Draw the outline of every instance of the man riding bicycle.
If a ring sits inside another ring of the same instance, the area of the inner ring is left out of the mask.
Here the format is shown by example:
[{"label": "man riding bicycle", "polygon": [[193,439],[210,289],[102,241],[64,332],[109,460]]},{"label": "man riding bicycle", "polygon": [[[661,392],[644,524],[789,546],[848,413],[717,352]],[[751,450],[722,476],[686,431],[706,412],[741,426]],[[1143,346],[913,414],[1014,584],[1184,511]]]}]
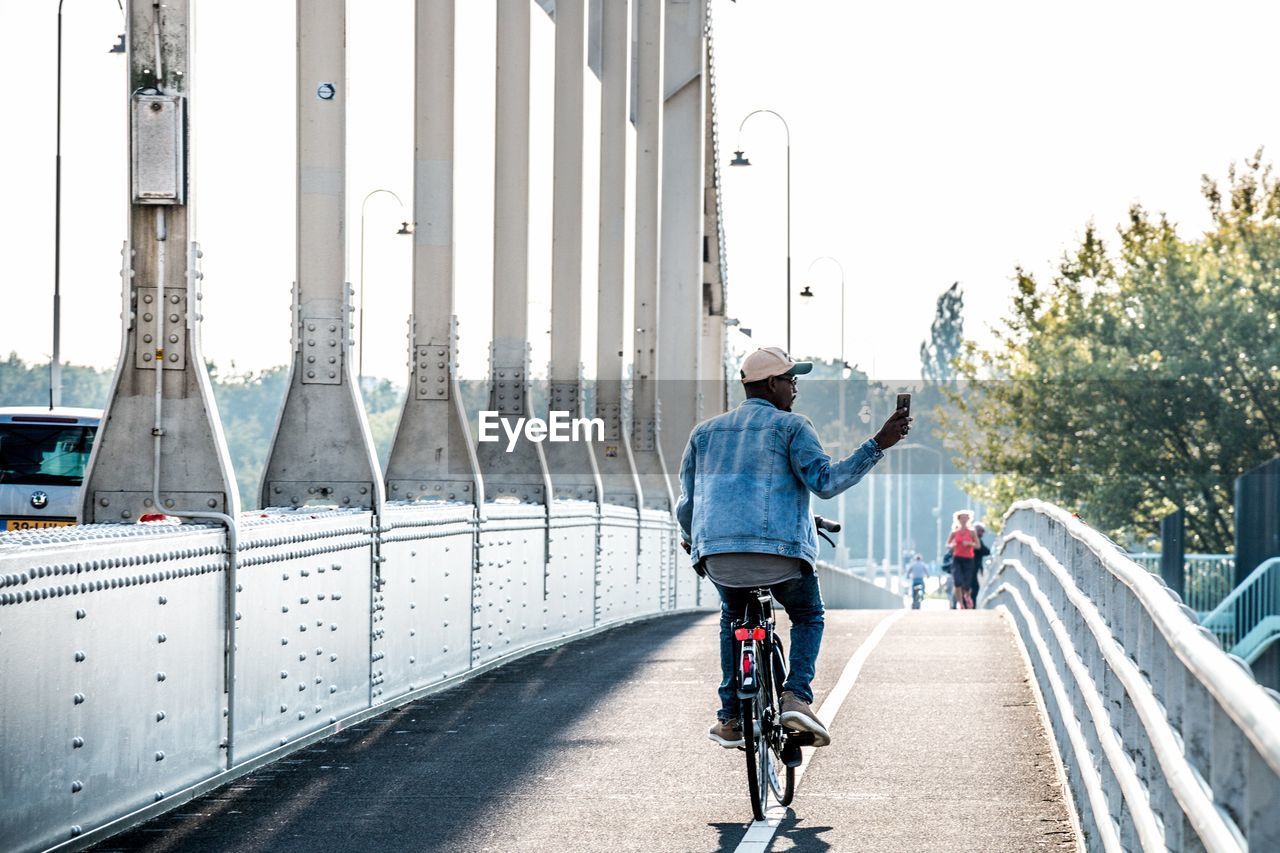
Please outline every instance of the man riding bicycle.
[{"label": "man riding bicycle", "polygon": [[891,447],[908,433],[911,420],[905,411],[896,411],[875,434],[846,458],[835,463],[823,450],[809,418],[790,412],[797,394],[795,377],[811,372],[811,362],[794,362],[783,350],[771,346],[748,355],[740,372],[747,399],[735,409],[695,426],[681,461],[681,494],[676,510],[684,549],[691,554],[696,571],[711,578],[721,596],[720,643],[722,678],[719,689],[720,709],[708,738],[729,749],[743,745],[734,682],[732,620],[743,612],[751,589],[768,587],[791,621],[790,669],[781,698],[781,723],[788,729],[813,733],[815,747],[829,744],[830,734],[811,708],[811,688],[824,625],[824,610],[814,566],[818,550],[809,493],[830,499],[859,482]]}]

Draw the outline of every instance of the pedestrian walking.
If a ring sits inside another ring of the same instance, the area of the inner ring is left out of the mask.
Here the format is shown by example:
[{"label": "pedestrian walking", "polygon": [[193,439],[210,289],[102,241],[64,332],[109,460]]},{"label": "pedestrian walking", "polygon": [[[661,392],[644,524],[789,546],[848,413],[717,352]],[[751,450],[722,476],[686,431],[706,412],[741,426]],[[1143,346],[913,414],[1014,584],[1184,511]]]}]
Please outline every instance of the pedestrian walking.
[{"label": "pedestrian walking", "polygon": [[975,531],[969,526],[972,515],[971,510],[959,510],[954,514],[952,529],[947,542],[953,556],[952,560],[954,591],[957,607],[961,609],[972,609],[974,605],[973,587],[976,582],[976,570],[974,556],[978,540]]}]

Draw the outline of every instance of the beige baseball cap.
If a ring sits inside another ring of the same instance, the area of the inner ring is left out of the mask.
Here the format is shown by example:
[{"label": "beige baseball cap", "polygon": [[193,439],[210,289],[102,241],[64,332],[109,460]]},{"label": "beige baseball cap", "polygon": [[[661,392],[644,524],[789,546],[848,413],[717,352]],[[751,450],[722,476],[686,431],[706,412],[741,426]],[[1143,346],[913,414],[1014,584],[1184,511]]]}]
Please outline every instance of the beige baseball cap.
[{"label": "beige baseball cap", "polygon": [[775,347],[760,348],[752,353],[744,360],[740,373],[742,383],[749,383],[776,376],[808,374],[812,369],[812,362],[795,362],[781,348]]}]

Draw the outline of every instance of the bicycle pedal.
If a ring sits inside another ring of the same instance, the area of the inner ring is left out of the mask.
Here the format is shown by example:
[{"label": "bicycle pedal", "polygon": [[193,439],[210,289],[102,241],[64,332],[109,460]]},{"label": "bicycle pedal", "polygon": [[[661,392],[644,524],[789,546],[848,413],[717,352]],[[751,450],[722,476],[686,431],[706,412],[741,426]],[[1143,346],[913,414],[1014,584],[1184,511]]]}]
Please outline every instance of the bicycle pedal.
[{"label": "bicycle pedal", "polygon": [[782,749],[781,758],[782,762],[785,766],[793,768],[799,766],[802,762],[802,754],[800,745],[790,738],[788,738]]},{"label": "bicycle pedal", "polygon": [[805,731],[799,732],[791,732],[788,737],[787,742],[787,746],[795,745],[796,747],[809,746],[813,746],[815,742],[815,737],[813,733]]}]

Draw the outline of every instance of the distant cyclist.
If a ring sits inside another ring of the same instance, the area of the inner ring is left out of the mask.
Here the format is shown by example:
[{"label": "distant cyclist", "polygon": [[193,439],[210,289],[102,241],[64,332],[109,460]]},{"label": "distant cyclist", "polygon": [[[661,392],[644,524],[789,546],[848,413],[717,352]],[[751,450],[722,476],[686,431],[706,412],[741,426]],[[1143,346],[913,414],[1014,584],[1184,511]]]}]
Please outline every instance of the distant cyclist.
[{"label": "distant cyclist", "polygon": [[690,553],[696,569],[713,580],[722,600],[720,627],[721,679],[717,719],[707,736],[727,749],[743,745],[734,682],[732,620],[743,613],[750,589],[768,586],[791,620],[789,674],[782,693],[780,722],[789,729],[813,733],[815,747],[829,744],[830,734],[811,708],[811,686],[823,632],[824,610],[814,566],[817,544],[809,492],[829,499],[859,482],[890,447],[907,434],[911,420],[905,411],[896,411],[875,434],[845,459],[835,462],[825,453],[809,419],[790,411],[797,394],[795,377],[811,372],[811,362],[794,362],[783,350],[772,346],[750,354],[739,371],[747,399],[735,409],[695,426],[681,460],[681,493],[676,510],[685,550]]},{"label": "distant cyclist", "polygon": [[920,597],[923,598],[925,581],[930,571],[921,554],[916,553],[905,571],[906,578],[910,581],[913,604],[913,608],[918,608],[916,593],[918,587],[920,591]]}]

